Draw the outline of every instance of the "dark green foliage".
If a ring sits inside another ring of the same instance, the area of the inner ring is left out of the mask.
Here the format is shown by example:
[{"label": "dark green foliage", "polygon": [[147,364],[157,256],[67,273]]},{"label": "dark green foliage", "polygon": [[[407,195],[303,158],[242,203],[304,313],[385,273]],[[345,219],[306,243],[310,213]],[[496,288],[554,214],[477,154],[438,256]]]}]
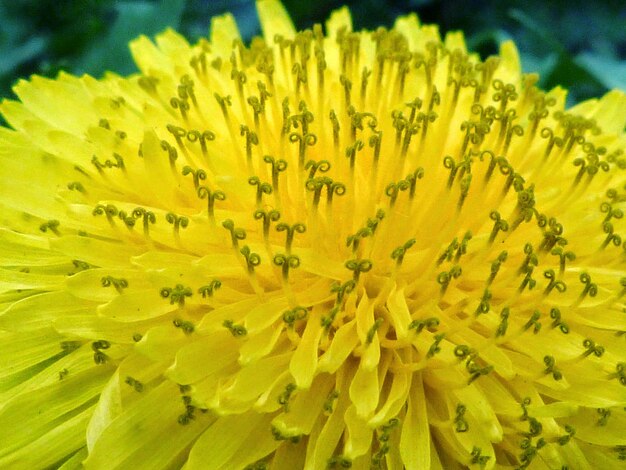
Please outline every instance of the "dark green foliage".
[{"label": "dark green foliage", "polygon": [[[332,10],[344,4],[350,5],[356,28],[373,29],[381,25],[389,27],[396,16],[416,11],[423,23],[439,23],[442,33],[459,29],[465,32],[469,47],[485,57],[496,52],[498,43],[510,37],[519,45],[524,71],[537,71],[543,76],[540,85],[547,88],[560,85],[570,90],[570,103],[602,94],[609,88],[626,88],[626,4],[620,0],[607,0],[594,2],[575,0],[558,0],[547,2],[540,0],[514,1],[479,0],[318,0],[314,2],[283,0],[299,29],[309,27],[316,22],[324,22]],[[127,46],[128,41],[140,34],[152,36],[169,26],[181,32],[192,41],[207,34],[211,16],[230,11],[235,15],[246,40],[259,32],[253,0],[37,0],[15,0],[0,3],[0,96],[11,96],[10,86],[19,78],[36,74],[55,76],[59,70],[100,76],[108,69],[124,75],[135,70]]]}]

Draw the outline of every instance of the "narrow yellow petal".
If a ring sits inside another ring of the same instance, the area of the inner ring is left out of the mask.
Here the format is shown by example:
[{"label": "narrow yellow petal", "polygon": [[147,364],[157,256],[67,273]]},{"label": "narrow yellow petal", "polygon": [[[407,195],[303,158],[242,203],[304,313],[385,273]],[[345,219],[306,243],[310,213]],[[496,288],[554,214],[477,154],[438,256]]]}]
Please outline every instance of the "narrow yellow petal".
[{"label": "narrow yellow petal", "polygon": [[407,412],[402,427],[400,443],[400,452],[407,468],[431,468],[431,441],[424,388],[421,374],[417,375],[412,378],[412,383],[407,406]]},{"label": "narrow yellow petal", "polygon": [[241,38],[237,25],[234,18],[231,14],[228,13],[224,15],[215,17],[211,19],[211,25],[210,29],[211,35],[211,44],[215,47],[217,54],[225,57],[229,56],[232,49],[233,41],[240,40]]},{"label": "narrow yellow petal", "polygon": [[313,380],[318,360],[318,346],[323,330],[321,324],[315,321],[309,321],[307,324],[299,344],[292,357],[290,362],[289,369],[296,382],[296,385],[300,388],[309,388]]},{"label": "narrow yellow petal", "polygon": [[351,14],[348,8],[345,6],[332,12],[329,18],[326,22],[326,27],[327,35],[332,38],[336,37],[339,31],[346,33],[352,32],[353,28]]},{"label": "narrow yellow petal", "polygon": [[[268,436],[272,440],[268,427],[268,417],[255,412],[250,412],[242,414],[220,417],[200,436],[190,453],[186,466],[189,470],[198,469],[224,469],[227,463],[241,452],[244,459],[259,448],[263,449],[267,440],[262,435]],[[245,450],[244,444],[251,435],[253,440],[257,439],[256,443],[252,442],[253,448]],[[265,432],[261,435],[258,434],[261,429]],[[257,458],[264,457],[263,453]],[[272,450],[268,449],[268,453]]]},{"label": "narrow yellow petal", "polygon": [[257,0],[256,5],[263,34],[267,41],[272,41],[276,35],[280,35],[290,40],[296,32],[292,22],[289,16],[281,2],[277,0]]},{"label": "narrow yellow petal", "polygon": [[199,413],[183,427],[178,423],[179,417],[186,411],[178,387],[170,382],[164,382],[157,387],[149,391],[131,407],[111,422],[103,431],[95,443],[84,463],[85,469],[116,468],[156,468],[164,466],[181,467],[185,459],[181,454],[202,432],[215,419],[207,414]]},{"label": "narrow yellow petal", "polygon": [[[0,465],[4,468],[65,468],[57,466],[60,462],[84,445],[84,429],[93,411],[93,406],[74,416],[68,418],[45,434],[30,441],[16,451],[4,456],[0,456]],[[77,461],[75,469],[81,464]],[[81,460],[85,455],[81,454]]]}]

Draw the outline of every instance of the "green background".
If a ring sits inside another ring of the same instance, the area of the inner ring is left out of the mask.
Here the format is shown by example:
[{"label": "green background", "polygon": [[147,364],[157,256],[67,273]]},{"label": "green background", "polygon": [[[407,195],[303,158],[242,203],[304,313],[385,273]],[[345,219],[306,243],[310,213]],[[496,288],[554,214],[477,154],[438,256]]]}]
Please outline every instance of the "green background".
[{"label": "green background", "polygon": [[[549,88],[559,84],[570,90],[569,104],[600,95],[610,88],[626,89],[626,0],[584,1],[561,0],[557,1],[536,0],[524,1],[360,0],[344,2],[332,0],[284,0],[285,5],[299,28],[309,27],[316,22],[323,22],[332,10],[346,3],[351,8],[356,29],[391,25],[396,16],[416,11],[423,23],[439,23],[442,32],[460,29],[465,32],[470,49],[477,51],[484,57],[497,51],[497,43],[512,37],[517,42],[525,71],[541,73],[541,86]],[[253,0],[85,0],[81,1],[59,0],[0,0],[0,97],[12,97],[11,87],[17,79],[35,74],[54,76],[62,69],[76,74],[88,73],[99,77],[107,69],[126,75],[135,71],[127,45],[128,41],[140,34],[154,35],[170,25],[193,41],[207,34],[211,16],[230,11],[235,15],[243,35],[247,40],[260,31]]]}]

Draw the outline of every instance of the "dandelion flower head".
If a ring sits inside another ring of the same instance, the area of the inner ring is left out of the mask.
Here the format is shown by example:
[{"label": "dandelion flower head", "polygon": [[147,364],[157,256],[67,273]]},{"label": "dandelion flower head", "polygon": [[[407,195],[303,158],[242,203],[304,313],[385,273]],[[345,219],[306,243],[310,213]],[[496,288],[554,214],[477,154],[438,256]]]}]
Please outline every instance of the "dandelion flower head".
[{"label": "dandelion flower head", "polygon": [[467,50],[461,32],[440,36],[435,26],[421,25],[415,15],[399,18],[392,29],[354,32],[347,8],[335,11],[325,25],[297,33],[278,0],[257,0],[263,35],[244,45],[231,15],[213,18],[210,38],[192,46],[174,31],[166,31],[153,42],[142,36],[130,45],[140,72],[132,76],[32,78],[14,86],[18,101],[4,100],[0,109],[10,128],[0,128],[0,468],[79,468],[295,469],[358,468],[415,469],[508,468],[559,469],[623,468],[626,457],[626,159],[626,96],[618,90],[565,110],[565,89],[538,90],[536,75],[522,75],[515,45],[503,42],[499,55],[483,60]]}]

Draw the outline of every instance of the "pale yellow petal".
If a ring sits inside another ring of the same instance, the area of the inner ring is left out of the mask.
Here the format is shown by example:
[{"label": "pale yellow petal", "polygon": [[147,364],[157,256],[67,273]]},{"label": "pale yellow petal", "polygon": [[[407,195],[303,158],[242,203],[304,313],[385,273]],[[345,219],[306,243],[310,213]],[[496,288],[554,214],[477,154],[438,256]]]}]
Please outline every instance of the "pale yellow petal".
[{"label": "pale yellow petal", "polygon": [[290,371],[295,380],[297,387],[306,389],[310,387],[315,373],[318,360],[318,346],[323,330],[320,322],[314,321],[308,321],[299,344],[292,357],[289,366]]},{"label": "pale yellow petal", "polygon": [[346,33],[352,32],[353,28],[350,10],[345,6],[333,11],[326,23],[326,33],[331,38],[336,38],[338,33],[342,31]]},{"label": "pale yellow petal", "polygon": [[[75,452],[83,446],[85,429],[93,411],[93,406],[71,417],[67,418],[45,434],[32,440],[15,451],[0,457],[0,467],[5,468],[23,469],[46,468],[71,468],[63,466],[58,467],[59,463]],[[81,453],[79,461],[73,463],[77,469],[84,454]]]},{"label": "pale yellow petal", "polygon": [[84,463],[85,469],[117,468],[148,468],[181,467],[185,459],[184,451],[214,419],[208,414],[198,412],[186,425],[179,424],[179,417],[185,413],[185,409],[178,386],[170,382],[164,382],[148,392],[109,424],[98,438]]},{"label": "pale yellow petal", "polygon": [[620,90],[612,90],[605,94],[602,98],[588,100],[570,108],[569,112],[573,114],[579,114],[590,119],[594,119],[601,130],[606,133],[613,134],[623,134],[626,124],[626,94]]},{"label": "pale yellow petal", "polygon": [[280,432],[284,436],[298,436],[310,434],[316,421],[324,411],[323,407],[328,397],[333,385],[331,378],[327,375],[321,375],[316,378],[311,386],[308,390],[297,391],[296,396],[289,401],[288,408],[274,419],[272,423]]},{"label": "pale yellow petal", "polygon": [[[203,469],[242,468],[247,464],[263,457],[273,450],[278,444],[273,438],[269,429],[269,416],[254,412],[244,414],[220,417],[200,436],[189,455],[185,468],[187,470]],[[229,462],[237,466],[228,466]]]},{"label": "pale yellow petal", "polygon": [[372,430],[367,424],[367,420],[359,416],[354,404],[347,408],[347,410],[344,418],[345,420],[347,431],[347,439],[344,450],[344,455],[350,459],[354,459],[367,453],[369,450],[372,440],[373,435]]},{"label": "pale yellow petal", "polygon": [[368,417],[373,413],[377,406],[379,401],[379,387],[378,370],[369,368],[365,366],[361,363],[358,368],[349,389],[351,398],[356,407],[357,412],[360,417]]},{"label": "pale yellow petal", "polygon": [[225,59],[229,56],[232,50],[233,41],[240,40],[241,38],[235,19],[231,14],[228,13],[224,15],[211,18],[210,33],[211,31],[211,43],[215,48],[217,54]]},{"label": "pale yellow petal", "polygon": [[500,48],[501,65],[496,72],[496,77],[501,79],[506,83],[511,83],[515,84],[521,79],[521,67],[518,50],[514,42],[509,40],[501,43]]},{"label": "pale yellow petal", "polygon": [[[3,450],[8,454],[15,452],[34,440],[42,437],[53,430],[66,419],[79,414],[84,410],[85,405],[98,396],[108,377],[111,372],[108,367],[104,366],[82,373],[68,374],[64,380],[59,380],[57,372],[57,381],[45,387],[18,395],[4,403],[0,411],[0,437],[3,444]],[[76,448],[80,447],[82,443],[76,443]],[[15,423],[22,423],[18,428]]]},{"label": "pale yellow petal", "polygon": [[424,389],[421,375],[416,375],[413,379],[407,406],[407,413],[403,423],[400,442],[400,452],[407,468],[424,469],[431,468],[431,448],[432,442],[429,427],[429,421],[426,408]]},{"label": "pale yellow petal", "polygon": [[209,342],[207,337],[201,337],[179,348],[174,362],[167,372],[169,378],[180,384],[190,384],[217,373],[229,365],[236,363],[238,355],[237,346],[238,339],[234,337],[229,331],[225,330],[211,334]]},{"label": "pale yellow petal", "polygon": [[281,2],[277,0],[257,0],[256,4],[259,18],[263,34],[268,42],[273,42],[275,35],[280,35],[290,40],[296,32],[290,17]]}]

